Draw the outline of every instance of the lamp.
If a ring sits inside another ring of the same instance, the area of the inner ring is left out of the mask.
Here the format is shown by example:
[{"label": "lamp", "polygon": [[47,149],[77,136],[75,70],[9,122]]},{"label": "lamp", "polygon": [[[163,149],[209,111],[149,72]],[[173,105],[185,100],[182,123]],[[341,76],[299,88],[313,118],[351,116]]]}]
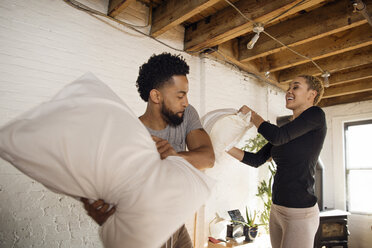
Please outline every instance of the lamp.
[{"label": "lamp", "polygon": [[322,79],[323,77],[324,83],[324,85],[327,89],[330,85],[329,84],[329,79],[328,79],[330,76],[330,72],[326,71],[324,71],[321,75]]},{"label": "lamp", "polygon": [[216,213],[216,216],[210,221],[209,226],[209,233],[213,238],[218,239],[226,239],[227,228],[227,224],[230,222],[226,220],[218,215],[218,213]]},{"label": "lamp", "polygon": [[264,31],[264,28],[262,23],[255,23],[253,28],[253,32],[257,33],[253,36],[253,37],[247,44],[247,49],[252,49],[259,38],[260,33]]}]

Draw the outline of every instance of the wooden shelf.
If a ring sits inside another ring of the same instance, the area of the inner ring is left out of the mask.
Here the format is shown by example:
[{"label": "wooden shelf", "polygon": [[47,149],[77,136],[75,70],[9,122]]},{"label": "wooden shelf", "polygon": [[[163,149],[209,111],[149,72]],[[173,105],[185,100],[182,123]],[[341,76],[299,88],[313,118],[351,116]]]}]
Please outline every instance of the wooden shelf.
[{"label": "wooden shelf", "polygon": [[254,240],[254,242],[249,242],[251,243],[245,242],[239,243],[228,241],[230,242],[224,243],[226,242],[221,242],[217,244],[213,244],[212,242],[208,241],[208,248],[218,248],[229,247],[248,248],[271,248],[270,239],[269,235],[261,235]]}]

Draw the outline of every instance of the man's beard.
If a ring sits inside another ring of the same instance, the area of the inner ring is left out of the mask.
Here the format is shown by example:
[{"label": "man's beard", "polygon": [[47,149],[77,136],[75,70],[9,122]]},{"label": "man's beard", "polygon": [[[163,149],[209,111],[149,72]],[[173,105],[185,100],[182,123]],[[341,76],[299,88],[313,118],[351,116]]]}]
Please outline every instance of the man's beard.
[{"label": "man's beard", "polygon": [[170,109],[166,107],[164,103],[162,105],[161,112],[164,118],[168,124],[172,126],[176,126],[180,125],[183,121],[183,114],[180,118],[177,114],[174,114]]}]

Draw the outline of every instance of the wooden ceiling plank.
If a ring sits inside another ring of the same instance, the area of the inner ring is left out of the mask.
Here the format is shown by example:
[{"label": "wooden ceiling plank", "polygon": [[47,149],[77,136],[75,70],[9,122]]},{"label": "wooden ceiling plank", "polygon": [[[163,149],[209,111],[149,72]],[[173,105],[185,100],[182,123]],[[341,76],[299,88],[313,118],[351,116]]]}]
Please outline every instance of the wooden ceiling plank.
[{"label": "wooden ceiling plank", "polygon": [[273,73],[270,78],[265,78],[265,76],[261,73],[259,71],[255,64],[247,62],[248,63],[242,63],[238,61],[237,56],[237,41],[233,39],[218,46],[217,51],[218,52],[212,52],[211,55],[219,59],[219,60],[226,61],[235,65],[241,69],[249,73],[251,73],[255,75],[261,79],[263,81],[265,81],[271,84],[284,90],[286,89],[283,85],[279,84],[277,79]]},{"label": "wooden ceiling plank", "polygon": [[368,91],[372,91],[372,80],[371,78],[367,78],[362,80],[348,83],[331,86],[330,87],[325,89],[325,92],[323,96],[324,99],[333,97],[344,96],[349,94],[353,94]]},{"label": "wooden ceiling plank", "polygon": [[[352,29],[351,29],[313,41],[313,42],[303,44],[292,48],[297,52],[315,60],[331,56],[370,45],[372,45],[372,27],[367,23]],[[285,50],[267,56],[266,59],[268,62],[268,71],[273,72],[309,62],[309,61],[295,54],[286,48]]]},{"label": "wooden ceiling plank", "polygon": [[[233,8],[230,6],[203,20],[202,20],[186,28],[185,33],[185,49],[188,51],[197,51],[205,48],[214,46],[252,31],[253,25],[244,18]],[[258,1],[254,0],[241,0],[235,3],[235,5],[241,12],[256,22],[264,23],[272,19],[299,2],[301,0],[283,0],[279,1],[265,0]],[[323,2],[325,0],[309,0],[287,12],[280,17],[281,18],[291,15],[297,12]]]},{"label": "wooden ceiling plank", "polygon": [[[367,23],[367,20],[359,13],[353,13],[349,0],[340,0],[331,3],[307,13],[267,28],[266,31],[271,35],[290,47],[296,46],[302,44],[345,30]],[[250,36],[243,37],[239,41],[239,60],[244,62],[278,52],[284,49],[280,44],[265,35],[262,35],[253,49],[247,49],[246,45],[252,37]],[[368,8],[372,10],[372,3],[368,3]]]},{"label": "wooden ceiling plank", "polygon": [[[361,66],[372,63],[372,45],[366,47],[354,50],[348,52],[325,58],[316,61],[317,64],[324,70],[331,72],[331,76],[332,78],[332,73],[338,71],[354,67]],[[321,71],[310,62],[295,67],[286,69],[279,72],[279,82],[287,82],[294,78],[295,76],[303,74],[307,74],[317,76],[321,75]]]},{"label": "wooden ceiling plank", "polygon": [[372,78],[372,64],[368,64],[365,66],[363,66],[349,69],[349,70],[340,71],[332,74],[330,78],[329,79],[330,86],[340,84],[353,81],[360,79]]},{"label": "wooden ceiling plank", "polygon": [[153,17],[151,31],[151,35],[155,37],[160,35],[174,27],[180,24],[204,10],[216,4],[220,0],[187,0],[183,1],[177,0],[170,0],[162,2],[164,3],[153,10]]},{"label": "wooden ceiling plank", "polygon": [[323,107],[327,107],[335,105],[351,103],[364,101],[371,100],[372,100],[372,91],[368,91],[366,92],[365,92],[353,94],[342,96],[337,97],[329,98],[322,99],[318,105],[318,106]]},{"label": "wooden ceiling plank", "polygon": [[131,3],[135,2],[135,0],[111,0],[109,1],[108,14],[109,16],[114,17],[121,13],[124,9],[128,7]]}]

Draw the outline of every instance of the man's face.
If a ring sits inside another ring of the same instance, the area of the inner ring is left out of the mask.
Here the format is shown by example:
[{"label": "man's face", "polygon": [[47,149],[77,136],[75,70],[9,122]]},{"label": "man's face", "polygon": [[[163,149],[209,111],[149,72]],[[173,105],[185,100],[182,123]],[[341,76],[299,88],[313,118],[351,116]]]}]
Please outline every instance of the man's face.
[{"label": "man's face", "polygon": [[168,84],[164,85],[160,91],[163,97],[161,104],[161,113],[163,117],[169,125],[177,126],[182,123],[185,109],[188,105],[187,92],[188,94],[188,81],[186,76],[178,75],[172,77],[173,83],[171,82]]}]

